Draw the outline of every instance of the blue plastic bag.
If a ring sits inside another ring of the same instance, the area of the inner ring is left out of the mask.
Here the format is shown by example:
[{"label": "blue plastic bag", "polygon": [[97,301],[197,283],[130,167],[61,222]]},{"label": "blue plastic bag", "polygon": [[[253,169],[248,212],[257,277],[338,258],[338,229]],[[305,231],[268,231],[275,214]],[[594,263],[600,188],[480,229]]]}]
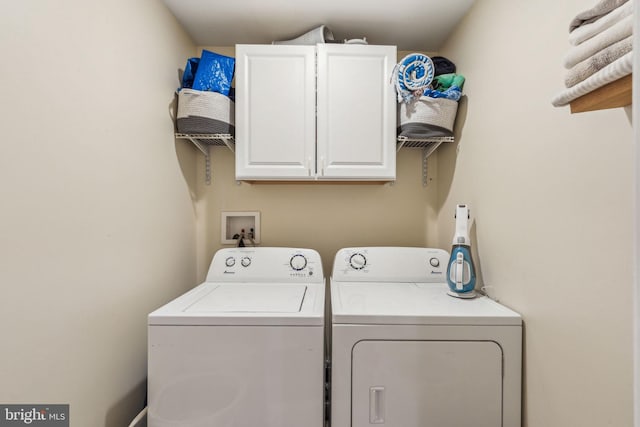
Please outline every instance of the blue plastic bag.
[{"label": "blue plastic bag", "polygon": [[182,77],[181,88],[192,88],[195,76],[200,58],[196,57],[192,57],[194,58],[189,58],[185,66],[184,72]]},{"label": "blue plastic bag", "polygon": [[205,50],[203,50],[196,71],[192,88],[195,90],[208,91],[213,91],[228,96],[233,78],[235,65],[235,58],[229,57]]}]

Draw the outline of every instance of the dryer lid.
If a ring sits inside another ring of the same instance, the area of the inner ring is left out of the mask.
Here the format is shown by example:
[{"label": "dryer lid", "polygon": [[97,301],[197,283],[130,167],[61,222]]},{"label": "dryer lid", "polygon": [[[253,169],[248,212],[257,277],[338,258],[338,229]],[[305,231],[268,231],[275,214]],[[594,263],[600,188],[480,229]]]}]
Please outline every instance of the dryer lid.
[{"label": "dryer lid", "polygon": [[448,287],[445,283],[406,283],[384,282],[332,282],[331,287],[332,309],[332,319],[334,324],[433,325],[521,325],[521,318],[519,314],[484,296],[473,299],[464,299],[454,298],[446,294]]}]

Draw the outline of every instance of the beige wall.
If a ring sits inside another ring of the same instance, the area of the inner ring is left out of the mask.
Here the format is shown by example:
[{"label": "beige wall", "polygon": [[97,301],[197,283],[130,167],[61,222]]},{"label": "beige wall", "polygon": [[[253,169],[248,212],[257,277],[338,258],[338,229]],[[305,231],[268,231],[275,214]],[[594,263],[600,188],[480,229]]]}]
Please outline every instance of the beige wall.
[{"label": "beige wall", "polygon": [[453,228],[452,215],[455,203],[470,202],[474,219],[474,243],[481,275],[489,293],[525,316],[525,425],[533,427],[578,426],[585,427],[632,425],[632,277],[633,255],[632,217],[633,141],[628,108],[571,115],[568,108],[553,108],[549,100],[563,87],[564,71],[561,64],[568,47],[568,24],[573,16],[590,5],[582,0],[529,2],[501,0],[479,0],[440,52],[458,64],[458,71],[467,76],[465,123],[459,134],[459,144],[438,150],[438,224],[441,245],[448,244]]},{"label": "beige wall", "polygon": [[146,368],[146,313],[195,284],[195,209],[189,185],[195,185],[195,152],[174,140],[169,108],[178,80],[177,71],[195,47],[161,3],[153,0],[133,1],[66,0],[53,2],[35,1],[4,3],[0,21],[2,142],[0,146],[0,243],[2,258],[0,262],[0,337],[0,403],[70,403],[72,427],[98,426],[123,427],[144,405]]},{"label": "beige wall", "polygon": [[435,234],[428,224],[435,224],[435,213],[430,210],[436,193],[433,183],[426,187],[422,187],[421,150],[406,149],[399,152],[396,184],[260,184],[236,183],[234,157],[230,150],[218,146],[212,150],[212,183],[209,187],[204,184],[204,160],[199,158],[198,169],[198,232],[200,249],[199,256],[199,276],[203,278],[213,255],[222,246],[220,236],[220,215],[222,211],[261,211],[261,246],[277,246],[308,247],[318,250],[322,257],[325,276],[329,278],[334,255],[339,248],[350,246],[371,245],[424,246],[425,235]]},{"label": "beige wall", "polygon": [[478,267],[490,294],[524,315],[526,328],[525,426],[622,426],[631,425],[631,222],[632,141],[628,113],[621,109],[576,115],[550,106],[550,100],[562,84],[567,22],[585,2],[512,2],[505,0],[480,0],[442,51],[468,78],[458,145],[442,147],[429,162],[433,182],[422,188],[420,150],[402,149],[398,159],[398,180],[394,185],[316,184],[286,185],[235,184],[233,155],[225,148],[212,148],[213,184],[204,185],[204,160],[187,142],[173,140],[169,109],[179,69],[195,47],[159,1],[64,1],[54,2],[15,2],[0,16],[0,44],[3,54],[1,114],[4,140],[0,147],[0,242],[2,246],[0,316],[0,403],[71,403],[71,426],[125,426],[142,405],[146,372],[146,313],[203,279],[212,255],[220,245],[220,213],[224,210],[261,210],[263,245],[313,247],[322,253],[327,277],[335,250],[348,245],[429,245],[449,248],[453,225],[453,205],[458,202],[470,202],[476,220],[473,231]]}]

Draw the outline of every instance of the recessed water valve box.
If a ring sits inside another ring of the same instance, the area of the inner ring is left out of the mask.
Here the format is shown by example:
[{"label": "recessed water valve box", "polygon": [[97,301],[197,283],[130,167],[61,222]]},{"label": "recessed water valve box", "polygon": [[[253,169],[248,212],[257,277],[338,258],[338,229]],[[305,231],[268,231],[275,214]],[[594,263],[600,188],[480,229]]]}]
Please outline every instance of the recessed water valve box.
[{"label": "recessed water valve box", "polygon": [[221,244],[238,244],[238,239],[233,237],[237,235],[240,236],[244,231],[245,243],[249,243],[252,238],[255,244],[260,244],[260,212],[256,211],[234,211],[230,212],[221,212]]}]

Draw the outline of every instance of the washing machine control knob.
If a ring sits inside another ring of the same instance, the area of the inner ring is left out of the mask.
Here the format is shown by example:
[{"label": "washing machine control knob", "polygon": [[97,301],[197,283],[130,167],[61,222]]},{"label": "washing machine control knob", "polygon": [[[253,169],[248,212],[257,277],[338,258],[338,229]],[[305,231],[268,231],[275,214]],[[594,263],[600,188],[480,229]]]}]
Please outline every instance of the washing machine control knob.
[{"label": "washing machine control knob", "polygon": [[307,260],[305,256],[301,254],[296,254],[291,257],[290,261],[290,265],[292,269],[296,271],[300,271],[304,269],[307,265]]},{"label": "washing machine control knob", "polygon": [[225,264],[227,267],[231,267],[235,265],[235,258],[233,257],[229,257],[225,259]]},{"label": "washing machine control knob", "polygon": [[429,262],[432,267],[439,267],[440,263],[440,260],[439,262],[438,258],[433,257],[431,258],[430,258]]},{"label": "washing machine control knob", "polygon": [[248,267],[251,263],[251,258],[249,257],[243,257],[241,260],[241,265],[244,267]]},{"label": "washing machine control knob", "polygon": [[363,254],[359,253],[356,253],[352,254],[349,260],[350,266],[354,269],[359,270],[364,269],[367,263],[367,259],[366,258]]}]

